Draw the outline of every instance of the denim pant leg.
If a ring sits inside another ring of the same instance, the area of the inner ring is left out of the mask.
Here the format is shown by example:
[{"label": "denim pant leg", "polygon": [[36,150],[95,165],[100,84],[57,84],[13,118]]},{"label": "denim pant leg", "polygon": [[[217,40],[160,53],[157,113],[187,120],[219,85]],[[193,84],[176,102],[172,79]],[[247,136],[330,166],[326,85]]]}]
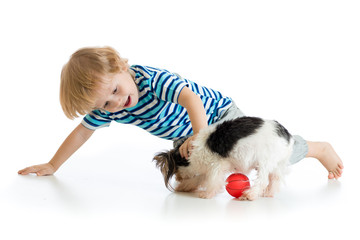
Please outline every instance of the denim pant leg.
[{"label": "denim pant leg", "polygon": [[295,141],[293,148],[293,152],[289,160],[289,162],[291,165],[296,163],[303,159],[304,159],[308,152],[308,145],[306,141],[301,136],[297,135],[293,135],[293,137]]}]

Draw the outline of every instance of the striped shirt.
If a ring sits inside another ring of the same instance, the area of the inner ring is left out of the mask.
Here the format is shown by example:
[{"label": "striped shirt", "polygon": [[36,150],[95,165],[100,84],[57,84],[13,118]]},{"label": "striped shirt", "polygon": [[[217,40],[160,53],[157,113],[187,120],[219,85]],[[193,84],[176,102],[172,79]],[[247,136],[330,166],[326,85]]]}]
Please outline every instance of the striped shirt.
[{"label": "striped shirt", "polygon": [[138,88],[139,94],[139,99],[137,105],[132,107],[124,109],[118,112],[111,113],[104,110],[95,110],[88,114],[83,119],[82,123],[87,129],[95,130],[109,125],[113,120],[120,123],[136,125],[154,135],[164,139],[174,140],[194,134],[189,117],[185,108],[178,104],[179,95],[182,89],[186,86],[201,98],[205,109],[208,123],[210,125],[217,121],[231,105],[232,101],[229,97],[225,97],[219,92],[199,85],[193,82],[183,78],[176,74],[163,69],[137,65],[132,65],[129,70],[133,72],[135,76],[134,80]]}]

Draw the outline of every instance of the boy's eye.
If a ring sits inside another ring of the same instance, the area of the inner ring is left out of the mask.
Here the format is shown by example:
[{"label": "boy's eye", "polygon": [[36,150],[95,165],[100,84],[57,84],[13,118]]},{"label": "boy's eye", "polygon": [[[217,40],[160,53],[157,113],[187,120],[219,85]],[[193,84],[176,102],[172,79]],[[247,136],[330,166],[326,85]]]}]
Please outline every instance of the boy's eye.
[{"label": "boy's eye", "polygon": [[103,107],[104,109],[108,106],[109,102],[107,101],[104,105]]},{"label": "boy's eye", "polygon": [[117,91],[117,87],[116,87],[113,92],[114,95]]}]

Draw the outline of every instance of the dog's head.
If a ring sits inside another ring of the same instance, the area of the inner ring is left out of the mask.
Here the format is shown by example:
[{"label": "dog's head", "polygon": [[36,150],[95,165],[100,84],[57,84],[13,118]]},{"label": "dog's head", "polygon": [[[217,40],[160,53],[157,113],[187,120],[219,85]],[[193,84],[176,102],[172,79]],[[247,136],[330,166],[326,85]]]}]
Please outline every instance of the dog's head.
[{"label": "dog's head", "polygon": [[[176,174],[178,173],[178,168],[181,166],[185,167],[189,166],[190,162],[186,159],[181,157],[180,153],[178,148],[168,151],[162,152],[155,155],[153,160],[156,162],[156,165],[160,170],[163,175],[164,179],[165,185],[169,190],[173,190],[173,188],[170,183],[170,179]],[[177,180],[180,180],[181,176],[177,176]]]}]

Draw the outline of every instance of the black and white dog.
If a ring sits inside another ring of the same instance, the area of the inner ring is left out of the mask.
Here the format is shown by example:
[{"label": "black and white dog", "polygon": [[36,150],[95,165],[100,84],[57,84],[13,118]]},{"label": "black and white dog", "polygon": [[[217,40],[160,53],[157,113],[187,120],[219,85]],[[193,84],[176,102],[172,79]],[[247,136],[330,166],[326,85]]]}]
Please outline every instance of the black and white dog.
[{"label": "black and white dog", "polygon": [[252,187],[243,193],[241,199],[246,200],[253,200],[261,196],[270,197],[276,192],[285,174],[293,148],[294,140],[290,133],[281,125],[278,122],[254,117],[243,117],[224,122],[217,125],[212,125],[200,131],[193,143],[193,148],[189,161],[181,157],[178,148],[173,149],[169,151],[157,154],[154,159],[163,174],[166,187],[172,189],[170,180],[174,174],[178,183],[174,190],[181,192],[197,192],[201,198],[211,198],[223,190],[226,183],[225,178],[227,174],[237,172],[245,174],[249,174],[251,170],[257,169],[257,176]]}]

